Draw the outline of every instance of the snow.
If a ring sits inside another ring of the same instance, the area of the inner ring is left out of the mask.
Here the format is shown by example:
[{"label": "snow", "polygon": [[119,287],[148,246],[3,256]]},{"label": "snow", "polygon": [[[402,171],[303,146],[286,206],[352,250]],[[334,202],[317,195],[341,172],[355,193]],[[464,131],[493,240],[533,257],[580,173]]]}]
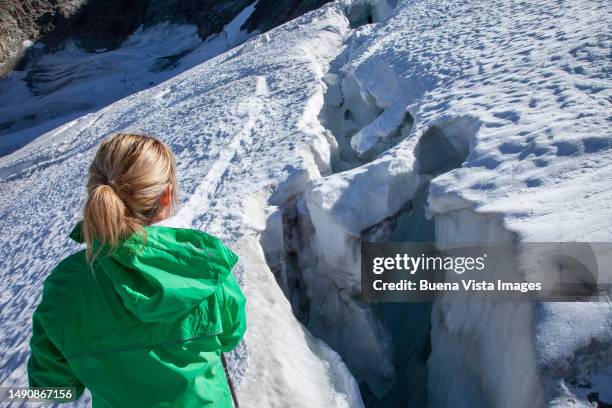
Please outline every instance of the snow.
[{"label": "snow", "polygon": [[277,285],[272,274],[265,263],[264,255],[257,240],[249,240],[237,248],[245,263],[251,268],[246,271],[250,283],[247,287],[249,326],[245,342],[250,345],[250,364],[252,368],[240,389],[240,403],[245,406],[264,407],[312,406],[350,408],[363,406],[357,384],[340,357],[323,342],[313,336],[294,318],[286,298]]},{"label": "snow", "polygon": [[[453,402],[460,407],[485,406],[511,407],[522,406],[540,406],[544,403],[536,366],[535,350],[531,343],[533,330],[532,305],[528,303],[510,302],[446,302],[442,300],[434,304],[432,312],[432,353],[429,360],[430,374],[430,388],[434,387],[443,392],[431,393],[432,406],[447,406]],[[436,216],[436,242],[441,246],[455,243],[459,237],[467,242],[506,243],[512,242],[513,237],[494,216],[477,214],[466,210]],[[461,375],[455,375],[460,366]],[[488,271],[492,276],[498,271]]]},{"label": "snow", "polygon": [[[461,242],[610,241],[612,229],[610,198],[612,139],[608,133],[611,86],[605,65],[611,42],[608,28],[597,10],[606,9],[601,1],[562,6],[552,2],[528,4],[417,1],[398,5],[393,15],[368,17],[379,24],[358,27],[368,21],[366,5],[353,15],[355,30],[324,79],[328,90],[320,121],[337,139],[336,173],[308,183],[303,193],[314,232],[299,249],[317,260],[299,259],[300,273],[286,268],[283,275],[309,277],[310,312],[331,320],[344,318],[344,307],[321,302],[331,294],[319,283],[326,278],[334,282],[339,299],[345,291],[355,294],[359,268],[358,246],[371,230],[384,237],[389,217],[403,213],[400,208],[411,200],[418,203],[418,188],[432,178],[425,213],[434,218],[438,244]],[[595,339],[603,346],[586,353],[590,372],[583,375],[595,377],[612,365],[610,354],[612,322],[609,303],[595,303],[507,306],[449,304],[434,306],[429,388],[432,406],[460,405],[535,406],[554,400],[557,390],[548,384],[549,379],[571,381],[575,374],[555,367],[575,364],[576,355]],[[353,330],[339,325],[318,330],[310,323],[314,333],[322,335],[344,355],[353,371],[359,374],[358,359],[331,340]],[[364,334],[379,329],[375,318],[360,328]],[[389,350],[372,359],[389,360]],[[375,379],[360,376],[373,388]],[[534,276],[552,274],[543,269]],[[576,392],[576,397],[584,398],[584,392]],[[344,306],[356,303],[351,297]]]},{"label": "snow", "polygon": [[0,82],[0,94],[5,95],[0,102],[0,155],[8,154],[41,135],[87,113],[95,111],[121,98],[160,83],[255,36],[257,32],[247,33],[239,29],[253,12],[256,4],[255,2],[240,13],[218,34],[203,41],[199,38],[196,26],[164,23],[146,29],[140,26],[119,48],[110,51],[102,50],[92,53],[81,50],[74,42],[70,42],[61,50],[43,55],[27,66],[25,71],[13,71]]},{"label": "snow", "polygon": [[226,48],[229,49],[244,42],[257,33],[247,33],[241,30],[242,25],[246,22],[252,13],[254,12],[257,0],[243,10],[229,23],[223,28],[221,35],[225,37],[226,44]]},{"label": "snow", "polygon": [[413,159],[410,155],[391,159],[387,156],[351,172],[339,173],[312,182],[305,191],[305,201],[317,235],[317,242],[320,247],[322,259],[332,267],[344,269],[353,276],[339,277],[337,284],[348,288],[357,293],[360,289],[360,265],[354,254],[359,251],[359,244],[350,249],[351,237],[357,244],[363,230],[368,227],[396,213],[407,200],[414,195],[419,185],[417,178],[411,179]]},{"label": "snow", "polygon": [[[246,340],[249,360],[239,394],[247,405],[252,401],[261,401],[262,406],[315,406],[361,406],[361,400],[355,380],[338,355],[321,341],[311,336],[291,313],[290,306],[263,263],[257,235],[265,226],[266,203],[271,194],[289,175],[301,171],[320,176],[310,143],[321,136],[310,131],[304,115],[322,95],[320,78],[339,43],[346,21],[338,9],[328,7],[211,59],[155,87],[133,94],[106,107],[60,126],[13,153],[0,158],[2,196],[0,200],[2,275],[2,330],[0,344],[2,385],[24,384],[31,314],[39,299],[43,279],[59,259],[77,248],[66,238],[71,227],[79,218],[83,202],[86,170],[99,141],[108,135],[121,130],[145,131],[161,137],[170,144],[177,158],[180,178],[182,203],[174,219],[168,220],[167,224],[202,229],[218,236],[238,251],[246,264],[245,290],[249,300],[249,333]],[[328,143],[318,142],[318,155],[329,161]]]},{"label": "snow", "polygon": [[[461,167],[433,179],[429,197],[429,209],[436,217],[436,242],[498,241],[503,234],[487,232],[489,221],[481,226],[478,217],[464,215],[467,210],[499,220],[500,228],[511,233],[508,240],[535,241],[610,241],[612,229],[610,145],[608,106],[611,86],[605,66],[611,42],[605,19],[598,12],[606,7],[601,1],[561,5],[546,1],[536,4],[486,3],[427,4],[421,1],[402,9],[361,47],[362,52],[343,70],[361,84],[361,93],[369,92],[381,107],[389,109],[396,104],[419,104],[413,113],[415,120],[414,134],[417,138],[436,125],[452,143],[461,133],[469,139],[469,155]],[[484,304],[469,311],[455,303],[446,310],[434,310],[430,380],[434,406],[443,406],[450,401],[466,401],[466,394],[495,406],[535,406],[556,393],[555,389],[538,390],[524,385],[526,380],[549,387],[547,378],[572,378],[571,372],[558,370],[556,366],[576,364],[574,358],[595,337],[603,346],[586,354],[593,373],[611,366],[610,354],[612,319],[609,303],[599,304],[549,304],[538,306],[549,313],[536,313],[529,307],[494,310]],[[457,117],[472,117],[481,124],[472,127],[469,120],[452,132],[442,128]],[[436,324],[436,313],[441,313],[445,322],[454,322],[461,337]],[[400,83],[391,88],[377,78],[384,65],[385,75]],[[445,384],[441,379],[467,367],[467,373]],[[387,154],[394,155],[410,146],[407,139]],[[532,321],[532,327],[514,327]],[[479,383],[481,388],[465,392]],[[582,315],[583,324],[574,323]],[[509,339],[500,345],[499,338]],[[478,350],[476,359],[471,350]]]},{"label": "snow", "polygon": [[[28,141],[42,131],[58,127],[0,160],[1,197],[2,319],[0,380],[3,385],[23,383],[30,315],[40,293],[42,280],[59,258],[75,249],[64,237],[78,217],[83,200],[84,173],[97,143],[108,134],[124,129],[150,132],[165,139],[176,153],[181,181],[182,203],[172,223],[204,229],[230,243],[243,259],[251,325],[246,340],[248,359],[242,354],[233,360],[245,370],[239,397],[252,406],[361,406],[354,373],[363,394],[391,404],[409,400],[417,407],[425,393],[431,406],[561,406],[568,401],[585,407],[590,390],[609,402],[612,361],[612,313],[611,302],[524,304],[437,301],[430,310],[407,306],[410,321],[388,323],[393,312],[367,304],[359,295],[359,243],[364,240],[432,240],[440,246],[460,242],[502,243],[515,246],[518,270],[525,242],[612,241],[612,140],[609,114],[612,86],[609,75],[610,15],[606,1],[558,2],[340,0],[223,53],[237,34],[234,26],[192,51],[175,71],[168,71],[167,81],[113,103],[108,98],[71,122],[45,117],[23,133]],[[116,52],[127,63],[156,42],[142,31]],[[87,77],[64,89],[82,95]],[[414,357],[431,341],[431,353],[426,363]],[[397,357],[408,344],[412,354],[402,360]],[[529,272],[544,277],[553,272],[543,269]],[[134,78],[149,78],[133,67]],[[180,28],[163,26],[153,30],[174,30]],[[32,111],[42,108],[31,100]],[[20,105],[14,112],[29,113]]]}]

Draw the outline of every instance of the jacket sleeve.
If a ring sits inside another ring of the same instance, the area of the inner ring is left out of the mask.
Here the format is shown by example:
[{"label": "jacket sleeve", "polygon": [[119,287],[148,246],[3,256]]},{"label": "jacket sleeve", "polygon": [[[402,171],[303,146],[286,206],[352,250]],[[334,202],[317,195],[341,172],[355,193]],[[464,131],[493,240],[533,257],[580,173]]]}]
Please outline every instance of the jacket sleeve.
[{"label": "jacket sleeve", "polygon": [[78,399],[84,391],[84,386],[76,377],[67,361],[55,345],[54,345],[45,332],[43,324],[38,313],[34,312],[32,335],[30,343],[31,354],[27,365],[28,373],[28,378],[30,387],[72,387],[76,388],[76,398]]},{"label": "jacket sleeve", "polygon": [[245,309],[246,299],[233,273],[230,273],[224,281],[221,287],[219,305],[223,331],[218,337],[222,347],[222,351],[225,352],[232,350],[241,340],[246,330],[246,313]]}]

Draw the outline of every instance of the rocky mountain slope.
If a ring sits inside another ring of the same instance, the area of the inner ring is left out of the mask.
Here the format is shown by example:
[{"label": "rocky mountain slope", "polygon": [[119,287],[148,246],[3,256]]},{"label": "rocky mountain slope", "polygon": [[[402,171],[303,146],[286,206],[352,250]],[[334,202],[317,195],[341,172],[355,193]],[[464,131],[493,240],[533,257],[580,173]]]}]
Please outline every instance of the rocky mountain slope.
[{"label": "rocky mountain slope", "polygon": [[[23,69],[28,59],[34,57],[40,50],[27,50],[28,46],[35,42],[43,43],[47,50],[53,50],[60,46],[67,40],[76,40],[82,48],[91,51],[98,49],[115,49],[140,26],[149,27],[164,22],[192,24],[197,26],[199,35],[203,39],[219,32],[244,9],[255,2],[252,0],[233,0],[220,2],[211,0],[166,1],[160,0],[90,0],[27,0],[17,1],[3,0],[0,5],[0,76],[4,75],[14,68]],[[330,0],[273,1],[269,0],[257,1],[255,11],[244,24],[242,28],[248,32],[256,31],[264,32],[318,7]]]}]

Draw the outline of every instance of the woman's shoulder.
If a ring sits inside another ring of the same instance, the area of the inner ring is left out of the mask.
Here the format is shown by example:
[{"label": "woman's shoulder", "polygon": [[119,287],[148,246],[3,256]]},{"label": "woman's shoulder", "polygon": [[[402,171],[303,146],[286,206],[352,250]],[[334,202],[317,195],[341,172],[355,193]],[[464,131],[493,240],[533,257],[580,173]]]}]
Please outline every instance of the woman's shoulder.
[{"label": "woman's shoulder", "polygon": [[223,244],[220,239],[206,232],[199,230],[188,228],[181,228],[162,225],[152,225],[147,227],[146,226],[147,235],[154,238],[154,241],[159,240],[168,240],[180,243],[187,243],[204,242],[217,245],[219,244]]},{"label": "woman's shoulder", "polygon": [[85,250],[81,250],[77,252],[67,256],[58,262],[51,272],[44,281],[43,292],[43,302],[52,302],[67,305],[73,297],[71,294],[83,285],[88,276],[89,269],[85,254]]},{"label": "woman's shoulder", "polygon": [[85,249],[82,249],[65,257],[58,262],[48,277],[46,281],[52,281],[56,279],[64,279],[70,277],[70,279],[78,279],[79,276],[84,276],[89,269],[87,260],[86,259],[86,253]]},{"label": "woman's shoulder", "polygon": [[153,225],[146,228],[147,234],[145,245],[150,245],[164,250],[186,252],[192,255],[195,253],[200,255],[209,256],[213,254],[219,255],[223,259],[232,266],[237,262],[238,258],[236,254],[220,239],[204,231],[187,228],[179,228],[160,225]]}]

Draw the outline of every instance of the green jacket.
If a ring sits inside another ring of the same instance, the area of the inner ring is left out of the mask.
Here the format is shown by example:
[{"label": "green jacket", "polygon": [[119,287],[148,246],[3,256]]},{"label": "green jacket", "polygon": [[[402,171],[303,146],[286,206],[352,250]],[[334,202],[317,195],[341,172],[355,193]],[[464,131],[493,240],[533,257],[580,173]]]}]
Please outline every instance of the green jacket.
[{"label": "green jacket", "polygon": [[[91,268],[87,264],[84,250],[71,255],[60,262],[45,281],[42,299],[33,316],[33,332],[30,344],[31,356],[28,362],[29,384],[33,387],[76,387],[78,397],[88,388],[92,395],[92,407],[232,407],[231,397],[220,357],[221,353],[233,349],[241,339],[246,329],[245,298],[231,270],[237,261],[238,257],[215,237],[196,230],[151,226],[146,228],[146,239],[136,235],[124,240],[111,255],[98,255]],[[81,243],[80,223],[69,236]]]}]

